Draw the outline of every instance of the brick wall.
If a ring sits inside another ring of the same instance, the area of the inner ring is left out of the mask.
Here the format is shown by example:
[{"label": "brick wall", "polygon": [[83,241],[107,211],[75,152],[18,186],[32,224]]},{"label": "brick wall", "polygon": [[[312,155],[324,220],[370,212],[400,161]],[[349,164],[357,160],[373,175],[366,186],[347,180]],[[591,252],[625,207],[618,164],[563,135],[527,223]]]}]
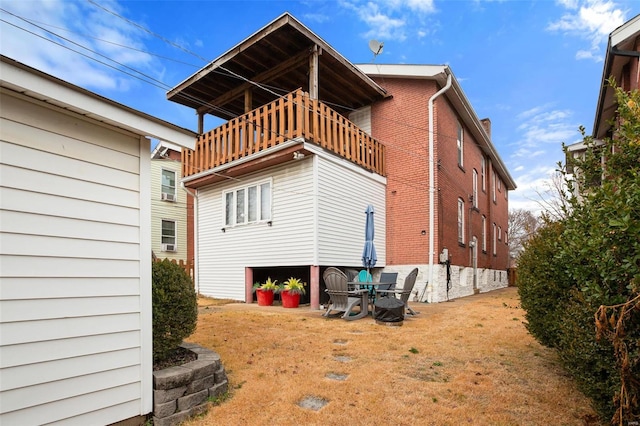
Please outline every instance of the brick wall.
[{"label": "brick wall", "polygon": [[[465,127],[444,94],[435,100],[434,107],[434,153],[436,164],[435,185],[435,251],[437,256],[445,246],[449,251],[452,264],[462,266],[472,266],[472,251],[469,243],[474,235],[478,241],[477,257],[479,268],[506,269],[508,262],[508,246],[504,240],[508,225],[508,202],[505,198],[506,188],[502,179],[500,186],[496,185],[496,202],[493,202],[491,180],[493,169],[490,160],[486,157],[469,129]],[[372,106],[372,135],[386,145],[387,173],[387,265],[428,264],[429,203],[428,112],[428,100],[439,88],[432,80],[380,78],[376,81],[393,96]],[[458,243],[458,199],[464,200],[464,244]],[[458,166],[457,139],[458,122],[463,125],[463,166]],[[473,177],[474,168],[478,174],[477,208],[472,209]],[[496,241],[496,256],[493,255],[493,222],[502,229],[500,241]],[[487,252],[482,251],[482,215],[486,216]],[[485,191],[482,190],[482,178],[481,167],[485,157]],[[490,133],[491,122],[487,120],[481,123],[485,130]]]},{"label": "brick wall", "polygon": [[416,264],[428,262],[429,198],[428,175],[428,99],[436,90],[435,83],[424,80],[379,79],[376,81],[394,96],[378,102],[372,106],[372,135],[386,145],[387,183],[387,219],[386,226],[387,242],[386,264]]}]

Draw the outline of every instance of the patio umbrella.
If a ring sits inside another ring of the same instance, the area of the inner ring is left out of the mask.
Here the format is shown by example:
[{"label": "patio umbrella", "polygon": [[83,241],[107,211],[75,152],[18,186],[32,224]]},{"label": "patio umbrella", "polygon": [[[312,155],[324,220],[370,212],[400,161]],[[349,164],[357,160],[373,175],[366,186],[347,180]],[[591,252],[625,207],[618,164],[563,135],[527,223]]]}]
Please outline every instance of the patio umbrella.
[{"label": "patio umbrella", "polygon": [[375,247],[373,242],[374,238],[374,209],[372,205],[368,205],[365,211],[366,216],[365,229],[365,242],[362,257],[362,266],[367,269],[367,274],[369,281],[371,276],[369,273],[369,269],[375,266],[377,259]]}]

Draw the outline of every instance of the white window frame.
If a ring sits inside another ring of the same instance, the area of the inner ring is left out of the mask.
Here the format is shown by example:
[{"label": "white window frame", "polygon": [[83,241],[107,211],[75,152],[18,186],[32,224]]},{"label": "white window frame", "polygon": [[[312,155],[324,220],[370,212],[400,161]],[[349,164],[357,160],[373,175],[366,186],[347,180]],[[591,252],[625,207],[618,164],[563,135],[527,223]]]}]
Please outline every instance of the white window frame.
[{"label": "white window frame", "polygon": [[[177,226],[177,221],[169,219],[161,219],[161,245],[164,249],[165,244],[171,244],[175,246],[173,251],[177,251],[177,235],[178,231]],[[173,235],[165,234],[165,230],[164,223],[169,223],[173,224]],[[166,252],[167,250],[162,249]],[[171,240],[168,239],[173,239]]]},{"label": "white window frame", "polygon": [[501,226],[498,226],[498,241],[502,241],[502,231]]},{"label": "white window frame", "polygon": [[476,169],[473,169],[472,174],[472,207],[477,209],[478,207],[478,174]]},{"label": "white window frame", "polygon": [[[258,181],[241,187],[235,187],[222,193],[223,217],[223,227],[230,227],[267,222],[271,220],[272,213],[273,187],[272,179]],[[253,204],[250,203],[250,193],[253,193],[256,198]],[[266,184],[267,198],[265,201],[263,189]],[[254,206],[254,209],[250,209],[250,205]],[[242,207],[242,212],[237,208]],[[269,204],[263,206],[265,202]],[[242,196],[241,200],[237,197]]]},{"label": "white window frame", "polygon": [[481,183],[482,191],[485,192],[486,192],[486,161],[484,157],[482,157],[481,162]]},{"label": "white window frame", "polygon": [[[174,170],[163,168],[161,170],[161,195],[164,194],[170,195],[172,200],[176,201],[175,200],[177,196],[177,172]],[[173,186],[169,185],[165,185],[164,181],[165,177],[165,172],[173,174],[173,180],[174,184]]]},{"label": "white window frame", "polygon": [[459,121],[457,124],[457,148],[458,164],[460,167],[464,167],[464,130]]},{"label": "white window frame", "polygon": [[494,172],[492,172],[492,199],[495,204],[497,200],[496,197],[496,178],[497,180],[496,173]]},{"label": "white window frame", "polygon": [[458,198],[458,217],[457,221],[458,229],[458,241],[461,245],[465,243],[464,232],[464,208],[465,210],[464,201],[462,198]]},{"label": "white window frame", "polygon": [[496,256],[497,254],[497,226],[494,222],[493,224],[493,255]]},{"label": "white window frame", "polygon": [[482,251],[486,253],[487,241],[487,239],[486,216],[482,215]]}]

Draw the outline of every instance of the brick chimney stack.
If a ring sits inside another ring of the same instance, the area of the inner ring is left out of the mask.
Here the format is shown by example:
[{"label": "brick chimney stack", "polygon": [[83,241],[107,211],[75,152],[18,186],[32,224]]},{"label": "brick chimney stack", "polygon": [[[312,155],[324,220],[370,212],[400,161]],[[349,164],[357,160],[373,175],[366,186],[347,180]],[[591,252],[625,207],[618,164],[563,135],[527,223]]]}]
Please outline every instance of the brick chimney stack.
[{"label": "brick chimney stack", "polygon": [[491,121],[489,118],[485,118],[480,120],[485,130],[489,137],[490,140],[491,138]]}]

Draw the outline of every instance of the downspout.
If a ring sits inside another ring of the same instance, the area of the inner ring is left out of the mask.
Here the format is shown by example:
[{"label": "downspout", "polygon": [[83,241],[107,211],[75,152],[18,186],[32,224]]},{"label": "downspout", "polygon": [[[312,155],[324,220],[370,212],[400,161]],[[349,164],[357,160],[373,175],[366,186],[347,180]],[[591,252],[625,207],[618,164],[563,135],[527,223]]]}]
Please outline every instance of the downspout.
[{"label": "downspout", "polygon": [[181,180],[181,188],[186,192],[191,195],[194,199],[194,230],[193,234],[194,242],[194,281],[196,292],[199,296],[200,293],[199,288],[199,250],[198,227],[198,193],[197,188],[195,191],[189,190]]},{"label": "downspout", "polygon": [[433,112],[433,106],[434,100],[448,90],[452,84],[452,77],[451,73],[447,73],[447,82],[445,86],[431,97],[428,104],[429,114],[429,201],[429,265],[428,280],[425,286],[431,286],[431,290],[427,295],[427,302],[432,303],[433,279],[434,237],[435,217],[434,205],[435,191],[435,186],[434,171],[435,167],[434,160],[434,135]]}]

